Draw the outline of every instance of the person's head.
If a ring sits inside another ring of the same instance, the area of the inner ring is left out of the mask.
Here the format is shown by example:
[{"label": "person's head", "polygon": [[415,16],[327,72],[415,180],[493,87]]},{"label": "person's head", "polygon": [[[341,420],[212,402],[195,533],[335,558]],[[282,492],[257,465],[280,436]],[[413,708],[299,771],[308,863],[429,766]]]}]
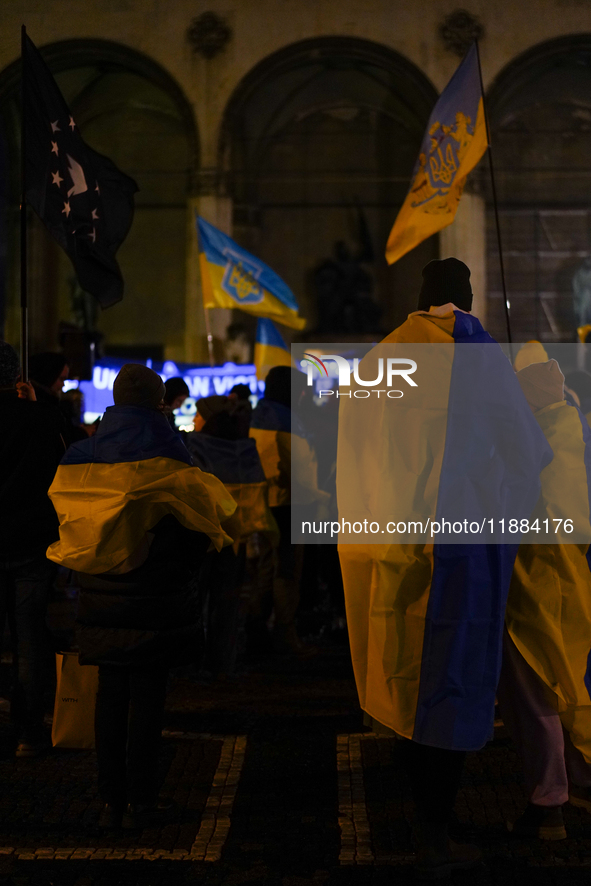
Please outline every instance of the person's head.
[{"label": "person's head", "polygon": [[64,383],[68,377],[69,373],[69,369],[66,359],[64,355],[56,352],[45,352],[31,356],[29,363],[29,376],[32,381],[45,388],[51,391],[55,396],[59,396],[63,388]]},{"label": "person's head", "polygon": [[165,381],[165,390],[164,403],[172,411],[179,409],[190,394],[189,388],[183,378],[179,377],[172,377]]},{"label": "person's head", "polygon": [[251,391],[250,386],[246,384],[240,383],[233,386],[229,393],[229,397],[237,401],[248,401],[251,395]]},{"label": "person's head", "polygon": [[540,342],[532,340],[523,345],[517,353],[514,362],[514,369],[517,372],[534,363],[543,363],[548,362],[548,355],[544,347]]},{"label": "person's head", "polygon": [[292,367],[286,366],[275,366],[270,369],[265,380],[265,399],[274,401],[291,408],[292,404],[292,390],[294,395],[296,405],[300,399],[306,388],[306,375]]},{"label": "person's head", "polygon": [[532,363],[515,373],[533,414],[548,406],[564,400],[564,376],[556,360],[552,359],[543,363]]},{"label": "person's head", "polygon": [[423,283],[419,294],[418,311],[429,311],[430,307],[434,307],[452,303],[459,309],[467,312],[471,311],[473,295],[470,280],[470,269],[462,262],[452,257],[441,260],[432,260],[422,270]]},{"label": "person's head", "polygon": [[201,431],[209,421],[220,414],[224,413],[229,415],[232,403],[228,397],[221,395],[213,395],[199,400],[196,405],[197,411],[194,421],[194,431]]},{"label": "person's head", "polygon": [[116,406],[135,406],[159,411],[163,406],[165,387],[161,377],[151,369],[144,365],[130,363],[123,366],[115,379],[113,387],[113,398]]},{"label": "person's head", "polygon": [[0,389],[14,389],[20,373],[20,363],[19,358],[15,350],[7,342],[0,340]]}]

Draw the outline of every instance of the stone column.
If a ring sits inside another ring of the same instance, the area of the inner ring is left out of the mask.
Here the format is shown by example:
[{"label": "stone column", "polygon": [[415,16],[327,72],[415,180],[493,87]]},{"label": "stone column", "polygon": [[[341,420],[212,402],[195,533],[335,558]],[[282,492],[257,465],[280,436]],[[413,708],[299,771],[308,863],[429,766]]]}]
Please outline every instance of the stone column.
[{"label": "stone column", "polygon": [[[189,198],[187,205],[187,263],[186,286],[185,343],[185,358],[187,362],[209,362],[198,255],[198,244],[196,230],[196,213],[200,215],[207,221],[227,234],[232,235],[232,198],[217,194],[218,169],[202,169],[199,173],[197,195]],[[209,313],[211,327],[214,339],[214,350],[216,362],[223,359],[223,342],[226,336],[226,329],[231,324],[232,311],[227,309],[211,309]]]},{"label": "stone column", "polygon": [[483,195],[466,189],[460,201],[454,222],[440,232],[440,258],[453,256],[464,262],[471,269],[471,282],[474,295],[472,313],[486,326],[487,287],[486,272],[486,205]]}]

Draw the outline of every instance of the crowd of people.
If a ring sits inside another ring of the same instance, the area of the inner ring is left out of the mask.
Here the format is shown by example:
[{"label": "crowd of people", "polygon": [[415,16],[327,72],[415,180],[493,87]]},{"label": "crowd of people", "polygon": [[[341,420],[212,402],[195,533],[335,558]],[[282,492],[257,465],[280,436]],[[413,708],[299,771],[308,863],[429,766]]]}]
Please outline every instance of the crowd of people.
[{"label": "crowd of people", "polygon": [[[443,500],[445,471],[465,493],[474,477],[470,463],[486,449],[495,460],[499,501],[529,515],[543,502],[546,513],[563,514],[566,501],[590,532],[591,434],[586,416],[591,404],[591,376],[579,370],[566,377],[539,343],[521,349],[513,367],[499,348],[470,375],[465,411],[474,410],[456,442],[431,402],[414,434],[401,435],[398,417],[385,398],[370,401],[362,436],[357,401],[342,399],[339,420],[339,454],[334,463],[318,470],[314,444],[293,409],[310,395],[304,374],[283,365],[268,372],[264,397],[252,408],[248,386],[198,400],[193,432],[179,432],[173,415],[190,393],[182,378],[163,380],[145,365],[125,364],[114,381],[112,405],[93,429],[83,428],[72,401],[59,396],[69,368],[61,354],[41,354],[30,359],[30,382],[22,381],[18,356],[10,345],[0,341],[1,504],[6,517],[0,541],[0,630],[7,622],[13,645],[14,681],[10,713],[18,729],[17,757],[34,757],[48,748],[43,720],[48,664],[46,611],[58,567],[78,589],[76,642],[80,665],[98,665],[95,731],[103,826],[136,828],[168,820],[175,810],[160,799],[155,778],[169,671],[181,665],[223,680],[233,675],[239,651],[307,658],[315,652],[297,633],[303,570],[318,568],[318,555],[291,541],[290,521],[333,508],[340,489],[368,503],[377,492],[399,499]],[[587,670],[591,647],[591,579],[586,544],[341,544],[340,564],[328,553],[324,562],[342,577],[352,657],[360,702],[370,729],[396,737],[405,756],[417,811],[418,877],[434,879],[481,862],[479,849],[451,842],[449,828],[466,752],[482,748],[492,733],[496,702],[521,756],[529,805],[511,828],[522,837],[564,839],[563,803],[569,801],[591,812],[591,680]],[[378,347],[422,343],[495,345],[473,314],[469,268],[453,258],[426,266],[417,310]],[[502,462],[500,439],[479,405],[493,373],[496,401],[505,404],[502,445],[511,449],[514,462]],[[292,483],[292,451],[306,470]]]}]

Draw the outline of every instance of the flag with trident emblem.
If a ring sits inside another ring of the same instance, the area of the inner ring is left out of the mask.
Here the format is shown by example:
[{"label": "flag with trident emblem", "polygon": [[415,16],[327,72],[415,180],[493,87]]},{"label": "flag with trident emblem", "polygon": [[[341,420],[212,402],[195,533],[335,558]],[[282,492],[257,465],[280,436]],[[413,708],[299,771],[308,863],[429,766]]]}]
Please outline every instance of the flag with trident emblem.
[{"label": "flag with trident emblem", "polygon": [[199,259],[205,308],[238,308],[246,312],[271,319],[289,327],[301,329],[305,326],[305,319],[298,316],[298,305],[293,293],[279,276],[259,259],[249,253],[227,235],[198,216],[197,223],[199,242]]},{"label": "flag with trident emblem", "polygon": [[391,265],[425,239],[453,222],[468,173],[476,166],[488,145],[477,50],[474,43],[433,109],[421,147],[409,191],[388,239],[386,257]]}]

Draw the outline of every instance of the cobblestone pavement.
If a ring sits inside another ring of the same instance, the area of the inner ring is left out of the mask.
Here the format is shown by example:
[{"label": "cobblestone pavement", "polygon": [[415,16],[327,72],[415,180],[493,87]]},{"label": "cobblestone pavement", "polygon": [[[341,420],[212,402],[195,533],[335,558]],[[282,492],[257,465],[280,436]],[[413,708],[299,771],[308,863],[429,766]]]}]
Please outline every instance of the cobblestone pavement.
[{"label": "cobblestone pavement", "polygon": [[[243,883],[288,886],[382,886],[413,883],[412,804],[395,741],[363,732],[347,652],[343,646],[328,645],[315,657],[299,663],[272,657],[254,664],[235,681],[206,685],[178,674],[170,681],[162,762],[163,793],[179,802],[178,819],[159,830],[99,833],[94,752],[54,751],[36,760],[14,760],[14,740],[5,707],[0,701],[0,883],[10,886],[144,886],[203,883],[209,886],[236,886]],[[485,852],[486,864],[476,871],[455,875],[452,882],[474,886],[507,886],[591,883],[591,815],[566,805],[567,841],[551,843],[511,838],[504,823],[518,815],[525,803],[518,760],[501,726],[485,750],[470,755],[456,809],[461,839],[478,843]]]}]

